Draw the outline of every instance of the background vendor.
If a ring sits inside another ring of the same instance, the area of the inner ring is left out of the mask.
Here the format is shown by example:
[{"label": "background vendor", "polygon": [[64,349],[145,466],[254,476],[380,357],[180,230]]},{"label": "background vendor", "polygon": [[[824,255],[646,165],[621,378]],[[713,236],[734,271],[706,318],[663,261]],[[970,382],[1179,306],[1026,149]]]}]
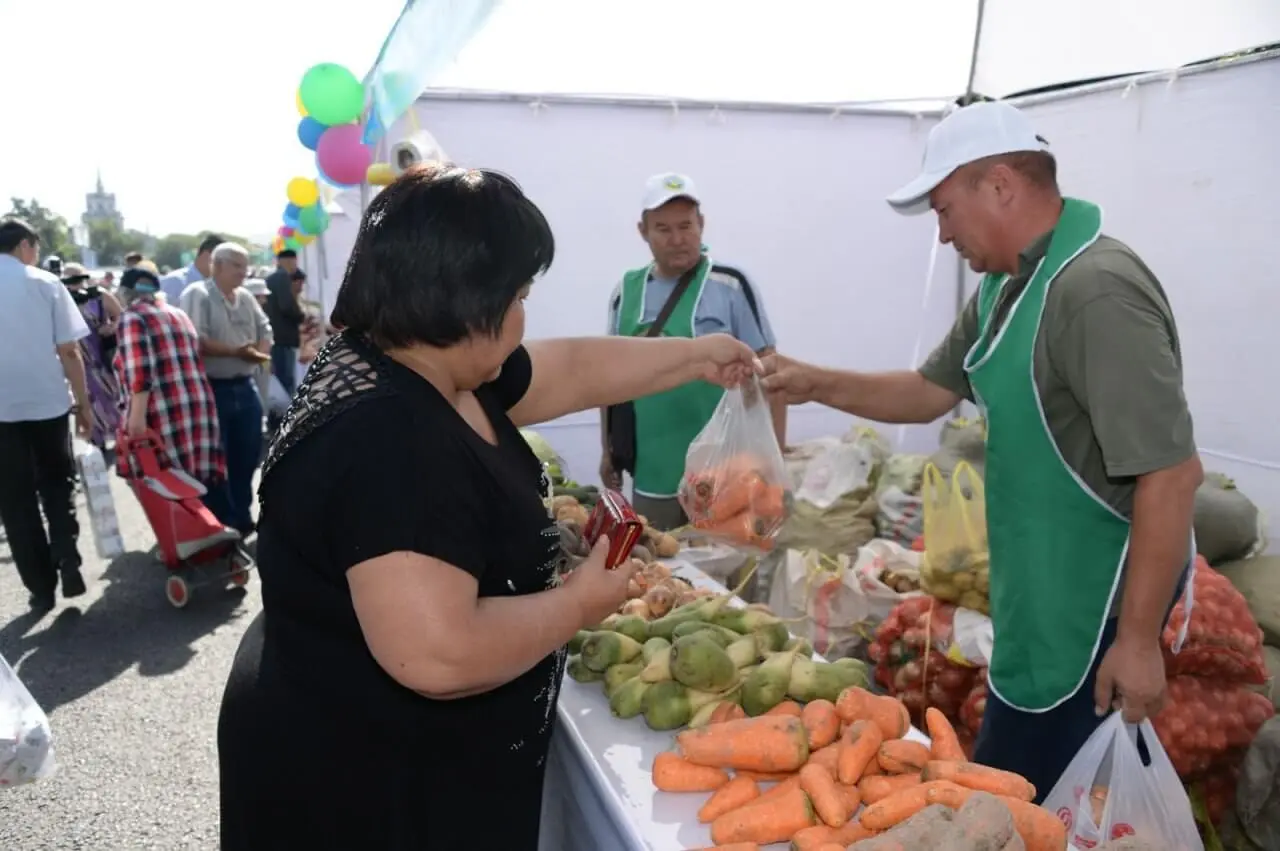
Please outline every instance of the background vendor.
[{"label": "background vendor", "polygon": [[1113,705],[1131,722],[1156,714],[1163,699],[1166,677],[1160,636],[1193,554],[1191,536],[1194,493],[1203,477],[1183,388],[1181,352],[1170,305],[1156,278],[1130,247],[1102,233],[1102,212],[1093,204],[1060,196],[1054,158],[1022,112],[997,101],[965,107],[949,115],[929,133],[922,174],[887,200],[904,215],[935,211],[942,244],[951,244],[984,279],[947,336],[919,371],[860,373],[819,368],[780,357],[766,359],[766,387],[794,404],[813,400],[878,422],[925,423],[940,418],[965,398],[978,404],[987,418],[986,513],[990,551],[991,611],[995,637],[986,710],[974,761],[1020,773],[1045,796]]},{"label": "background vendor", "polygon": [[[623,336],[699,337],[715,333],[729,333],[762,356],[774,352],[776,341],[760,296],[741,271],[713,262],[702,245],[704,221],[698,192],[689,177],[667,172],[650,178],[646,184],[638,230],[652,252],[652,263],[627,272],[609,299],[608,333]],[[620,488],[624,471],[633,474],[633,505],[654,527],[666,530],[685,525],[686,519],[676,497],[689,445],[709,420],[724,391],[707,382],[696,382],[634,401],[634,459],[627,459],[629,447],[621,447],[616,427],[611,441],[609,423],[619,410],[601,410],[602,442],[601,480],[606,487]],[[772,416],[779,445],[785,446],[786,404],[779,400],[773,404]],[[664,319],[657,334],[651,330],[660,318]]]}]

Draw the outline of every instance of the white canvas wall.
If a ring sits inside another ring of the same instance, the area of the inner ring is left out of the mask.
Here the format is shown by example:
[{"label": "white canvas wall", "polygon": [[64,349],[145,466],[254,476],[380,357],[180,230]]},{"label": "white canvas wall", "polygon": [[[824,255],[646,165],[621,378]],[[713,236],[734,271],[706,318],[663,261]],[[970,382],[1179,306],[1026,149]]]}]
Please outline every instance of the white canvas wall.
[{"label": "white canvas wall", "polygon": [[[921,306],[934,225],[928,220],[895,217],[882,198],[917,167],[928,121],[907,116],[830,116],[824,113],[673,111],[667,108],[555,104],[537,110],[524,103],[420,101],[419,120],[457,161],[511,173],[547,215],[557,236],[557,259],[549,275],[535,286],[528,310],[529,338],[603,333],[608,295],[626,269],[649,262],[648,249],[636,232],[643,183],[652,173],[683,170],[698,183],[707,219],[705,238],[715,259],[743,268],[757,287],[783,349],[803,358],[875,369],[908,367],[918,337],[936,338],[954,315],[954,261],[948,248],[931,305]],[[594,478],[599,459],[598,418],[590,412],[545,427],[545,434],[566,457],[576,477]],[[792,408],[789,433],[797,440],[845,430],[850,419],[822,407]],[[907,446],[932,447],[936,428],[906,430]]]}]

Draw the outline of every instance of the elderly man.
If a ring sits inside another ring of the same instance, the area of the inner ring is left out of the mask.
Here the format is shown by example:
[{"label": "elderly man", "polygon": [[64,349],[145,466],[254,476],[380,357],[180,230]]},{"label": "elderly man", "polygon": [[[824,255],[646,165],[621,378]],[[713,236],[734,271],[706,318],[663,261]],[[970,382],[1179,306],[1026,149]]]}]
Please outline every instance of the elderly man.
[{"label": "elderly man", "polygon": [[[681,174],[668,173],[651,177],[645,186],[638,232],[651,251],[652,262],[626,273],[609,300],[608,333],[629,336],[698,337],[720,332],[729,333],[761,355],[774,351],[775,339],[758,292],[738,269],[713,263],[702,245],[704,222],[699,195],[691,179]],[[689,445],[710,419],[724,392],[720,388],[702,381],[694,383],[602,411],[602,459],[599,472],[606,487],[620,488],[623,471],[633,474],[633,505],[658,529],[673,529],[687,522],[676,496]],[[785,445],[786,406],[783,402],[773,405],[773,423],[779,445]]]},{"label": "elderly man", "polygon": [[161,290],[167,304],[188,312],[183,304],[183,294],[193,284],[205,281],[210,275],[211,252],[224,241],[217,234],[210,234],[203,239],[198,247],[195,259],[190,265],[173,271],[161,278]]},{"label": "elderly man", "polygon": [[[79,530],[74,502],[76,471],[69,426],[70,401],[68,383],[76,403],[77,428],[82,436],[89,436],[91,407],[79,341],[91,333],[74,300],[59,278],[36,266],[40,242],[38,233],[21,218],[0,218],[0,336],[6,343],[0,351],[0,516],[19,575],[30,594],[30,606],[37,611],[52,609],[60,579],[63,597],[75,597],[86,592],[77,544]],[[49,528],[46,533],[41,507]]]},{"label": "elderly man", "polygon": [[187,298],[188,312],[198,333],[206,372],[213,390],[226,460],[231,516],[218,518],[246,536],[252,532],[253,476],[262,454],[263,431],[263,409],[256,380],[260,365],[270,362],[271,330],[268,319],[253,294],[242,286],[248,269],[249,255],[245,247],[232,243],[222,243],[211,251],[211,279],[197,285]]},{"label": "elderly man", "polygon": [[1158,712],[1166,687],[1160,634],[1190,564],[1193,500],[1202,472],[1184,393],[1180,345],[1169,302],[1152,272],[1127,245],[1103,233],[1100,208],[1059,194],[1055,159],[1022,112],[997,101],[965,107],[944,118],[928,136],[922,174],[887,200],[904,215],[935,211],[941,235],[984,279],[950,332],[919,371],[864,373],[819,368],[777,356],[767,359],[765,386],[793,403],[814,401],[881,422],[931,422],[967,398],[979,405],[988,420],[986,497],[994,650],[989,669],[990,693],[974,759],[1022,774],[1045,796],[1105,715],[1116,707],[1132,722]]}]

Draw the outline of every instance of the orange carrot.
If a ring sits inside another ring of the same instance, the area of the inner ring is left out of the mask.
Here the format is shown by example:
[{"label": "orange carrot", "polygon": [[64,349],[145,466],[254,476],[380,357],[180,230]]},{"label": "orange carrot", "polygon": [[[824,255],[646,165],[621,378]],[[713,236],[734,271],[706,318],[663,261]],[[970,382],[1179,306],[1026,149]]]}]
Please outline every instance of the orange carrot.
[{"label": "orange carrot", "polygon": [[809,798],[802,790],[798,788],[766,801],[760,799],[720,816],[711,824],[711,839],[718,845],[736,842],[750,841],[765,844],[788,841],[800,830],[815,823],[815,814]]},{"label": "orange carrot", "polygon": [[712,713],[710,717],[709,723],[714,724],[726,721],[739,719],[747,717],[744,709],[737,703],[726,700],[720,702]]},{"label": "orange carrot", "polygon": [[974,790],[1015,798],[1029,802],[1035,799],[1036,791],[1033,785],[1023,777],[1014,773],[970,762],[955,762],[931,760],[927,763],[922,774],[923,781],[947,780]]},{"label": "orange carrot", "polygon": [[820,765],[829,770],[835,776],[838,772],[838,757],[841,742],[837,741],[824,747],[811,751],[807,764]]},{"label": "orange carrot", "polygon": [[929,805],[928,797],[930,783],[921,783],[898,791],[862,810],[859,819],[863,826],[875,830],[887,830],[905,821]]},{"label": "orange carrot", "polygon": [[823,698],[807,703],[802,710],[801,718],[808,733],[810,750],[815,751],[832,743],[838,738],[840,730],[840,718],[833,703]]},{"label": "orange carrot", "polygon": [[816,851],[846,851],[846,845],[842,843],[830,842],[822,845],[817,848]]},{"label": "orange carrot", "polygon": [[652,776],[655,787],[662,791],[673,792],[692,792],[711,791],[727,784],[730,779],[727,773],[718,768],[693,764],[675,753],[668,751],[657,754],[653,763]]},{"label": "orange carrot", "polygon": [[698,812],[698,820],[703,823],[710,823],[721,815],[745,805],[760,796],[760,790],[755,780],[748,777],[737,776],[714,792]]},{"label": "orange carrot", "polygon": [[895,792],[921,783],[920,774],[903,774],[892,776],[864,776],[858,785],[861,796],[863,802],[869,805],[884,799]]},{"label": "orange carrot", "polygon": [[840,792],[845,808],[846,814],[846,821],[854,816],[862,803],[860,791],[856,785],[848,784],[842,784],[836,781],[836,788]]},{"label": "orange carrot", "polygon": [[842,849],[852,844],[872,837],[877,833],[864,827],[856,820],[851,820],[838,829],[825,825],[818,825],[801,830],[792,837],[791,851],[818,851],[824,844],[834,843]]},{"label": "orange carrot", "polygon": [[730,768],[764,772],[784,772],[798,770],[808,758],[808,736],[799,718],[775,715],[735,720],[680,732],[675,738],[684,757],[695,764],[721,768]]},{"label": "orange carrot", "polygon": [[708,846],[698,849],[694,849],[694,851],[761,851],[759,844],[754,842],[741,842],[712,846]]},{"label": "orange carrot", "polygon": [[781,715],[802,718],[803,710],[799,703],[793,700],[785,700],[775,706],[771,709],[764,713],[764,715]]},{"label": "orange carrot", "polygon": [[905,737],[911,728],[911,721],[909,712],[904,704],[896,698],[888,696],[871,695],[873,699],[869,705],[869,718],[880,727],[885,740]]},{"label": "orange carrot", "polygon": [[798,775],[792,775],[787,779],[779,782],[771,788],[762,792],[759,798],[752,803],[761,803],[784,796],[793,790],[800,789],[800,783]]},{"label": "orange carrot", "polygon": [[886,776],[884,771],[876,759],[873,759],[862,773],[862,777],[881,776]]},{"label": "orange carrot", "polygon": [[933,781],[928,784],[926,797],[929,804],[941,804],[953,810],[958,810],[964,805],[975,791],[949,781]]},{"label": "orange carrot", "polygon": [[854,784],[858,782],[869,764],[874,761],[883,739],[880,729],[869,721],[860,721],[851,725],[842,741],[837,764],[837,777],[841,783]]},{"label": "orange carrot", "polygon": [[931,741],[931,754],[933,759],[938,760],[966,761],[965,753],[954,727],[944,713],[935,707],[928,707],[925,714],[926,728]]},{"label": "orange carrot", "polygon": [[918,742],[901,739],[886,740],[880,747],[877,756],[877,760],[882,768],[889,774],[919,774],[930,760],[930,748]]},{"label": "orange carrot", "polygon": [[1013,817],[1016,830],[1022,839],[1027,851],[1064,851],[1067,847],[1067,831],[1065,826],[1055,813],[1017,798],[1000,796],[1003,803],[1007,805]]},{"label": "orange carrot", "polygon": [[861,720],[868,720],[870,716],[868,707],[874,695],[861,687],[851,686],[842,691],[839,695],[836,702],[837,713],[846,724]]},{"label": "orange carrot", "polygon": [[771,524],[763,522],[749,511],[745,511],[724,521],[715,523],[696,521],[693,525],[716,536],[766,549],[771,548],[773,540],[764,536],[770,531]]},{"label": "orange carrot", "polygon": [[722,523],[734,516],[743,513],[749,513],[753,503],[766,497],[769,486],[758,472],[753,471],[747,474],[722,482],[706,507],[703,518],[713,526]]},{"label": "orange carrot", "polygon": [[780,782],[794,776],[796,772],[758,772],[740,769],[735,769],[735,775],[749,777],[758,782]]},{"label": "orange carrot", "polygon": [[808,796],[819,818],[826,824],[832,827],[840,827],[848,820],[849,814],[844,797],[830,772],[819,766],[807,765],[799,771],[801,788]]}]

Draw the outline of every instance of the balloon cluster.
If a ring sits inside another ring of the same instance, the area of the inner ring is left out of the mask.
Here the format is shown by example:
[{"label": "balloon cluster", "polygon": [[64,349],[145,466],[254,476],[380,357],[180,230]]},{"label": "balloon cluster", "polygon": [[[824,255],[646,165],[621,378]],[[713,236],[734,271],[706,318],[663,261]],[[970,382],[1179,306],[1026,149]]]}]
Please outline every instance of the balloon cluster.
[{"label": "balloon cluster", "polygon": [[[347,68],[333,63],[320,63],[306,71],[294,98],[300,118],[296,135],[304,147],[316,153],[316,167],[321,179],[341,189],[363,183],[372,162],[372,149],[362,142],[360,119],[365,109],[365,93],[363,83]],[[287,188],[288,203],[283,214],[283,223],[271,245],[274,253],[288,248],[296,251],[313,240],[328,227],[329,221],[316,179],[296,177],[289,181]]]}]

